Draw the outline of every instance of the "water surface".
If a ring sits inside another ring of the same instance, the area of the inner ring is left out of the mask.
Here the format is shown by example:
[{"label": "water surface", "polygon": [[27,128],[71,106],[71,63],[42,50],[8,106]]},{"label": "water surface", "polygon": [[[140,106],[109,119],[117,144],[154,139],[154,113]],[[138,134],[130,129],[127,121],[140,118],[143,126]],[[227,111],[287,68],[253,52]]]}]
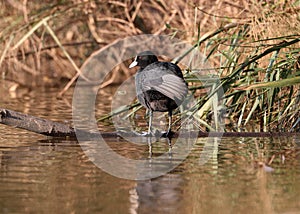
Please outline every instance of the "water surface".
[{"label": "water surface", "polygon": [[[199,138],[187,158],[172,171],[158,178],[136,181],[117,178],[96,167],[80,146],[76,140],[72,140],[49,138],[22,130],[0,125],[0,213],[7,213],[115,213],[300,213],[300,136],[265,138]],[[11,94],[1,87],[0,106],[6,108],[58,121],[66,121],[71,120],[72,91],[68,92],[63,99],[56,99],[57,90],[53,89],[34,91],[26,91],[21,94]],[[165,164],[178,161],[169,149],[168,143],[163,139],[153,144],[152,152],[150,156],[148,144],[131,144],[121,138],[107,140],[112,149],[125,157],[146,160],[151,164],[151,158],[157,157],[166,152],[170,152],[170,157],[163,160],[160,164]],[[104,112],[109,111],[103,103],[103,108],[99,107],[98,112]]]}]

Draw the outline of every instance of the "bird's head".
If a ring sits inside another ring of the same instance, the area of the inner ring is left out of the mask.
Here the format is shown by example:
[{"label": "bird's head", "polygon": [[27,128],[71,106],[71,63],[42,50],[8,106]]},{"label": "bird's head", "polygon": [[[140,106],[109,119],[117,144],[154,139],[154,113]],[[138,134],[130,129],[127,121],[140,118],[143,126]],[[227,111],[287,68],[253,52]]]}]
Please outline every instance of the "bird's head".
[{"label": "bird's head", "polygon": [[153,52],[149,51],[146,51],[139,53],[135,58],[133,62],[129,65],[129,68],[134,68],[132,67],[138,66],[143,69],[144,68],[149,65],[153,63],[158,61],[158,60],[156,56]]}]

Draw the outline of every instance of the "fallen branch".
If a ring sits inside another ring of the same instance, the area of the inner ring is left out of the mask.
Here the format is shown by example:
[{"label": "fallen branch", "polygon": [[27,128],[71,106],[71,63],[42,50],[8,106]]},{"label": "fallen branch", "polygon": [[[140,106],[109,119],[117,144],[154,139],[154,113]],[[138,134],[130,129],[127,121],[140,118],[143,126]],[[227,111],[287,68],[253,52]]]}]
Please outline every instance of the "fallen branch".
[{"label": "fallen branch", "polygon": [[0,108],[0,123],[3,124],[14,127],[23,129],[40,134],[50,136],[58,136],[56,137],[65,136],[71,136],[75,137],[75,130],[71,127],[69,125],[44,119],[29,115],[14,111]]},{"label": "fallen branch", "polygon": [[[0,108],[0,124],[6,125],[27,130],[36,133],[48,136],[59,137],[65,137],[76,138],[76,133],[84,134],[87,138],[99,136],[99,133],[104,138],[116,138],[120,136],[120,133],[114,132],[101,132],[101,133],[90,132],[83,130],[76,130],[69,125],[62,123],[52,121],[10,110]],[[207,137],[269,137],[290,136],[295,135],[298,133],[283,132],[285,133],[276,132],[278,133],[264,132],[227,132],[223,133],[217,132],[199,132],[197,133],[186,133],[186,137],[190,136]],[[121,136],[125,136],[130,137],[138,136],[131,132],[126,133],[122,133]],[[178,137],[178,133],[174,133],[173,137]]]}]

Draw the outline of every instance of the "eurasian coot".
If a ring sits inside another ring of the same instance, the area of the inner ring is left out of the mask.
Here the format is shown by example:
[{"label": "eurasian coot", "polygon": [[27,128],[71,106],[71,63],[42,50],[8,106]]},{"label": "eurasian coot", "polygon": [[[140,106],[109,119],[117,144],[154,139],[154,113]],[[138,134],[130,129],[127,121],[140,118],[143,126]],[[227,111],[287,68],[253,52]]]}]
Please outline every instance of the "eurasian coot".
[{"label": "eurasian coot", "polygon": [[180,68],[175,64],[168,62],[160,62],[156,56],[150,51],[145,51],[138,54],[130,65],[129,68],[136,66],[140,67],[136,74],[135,78],[135,82],[137,97],[140,103],[149,110],[149,122],[148,135],[152,134],[151,130],[153,114],[153,111],[168,112],[169,119],[168,128],[166,135],[167,137],[171,132],[172,111],[182,104],[188,92],[187,84],[184,79]]}]

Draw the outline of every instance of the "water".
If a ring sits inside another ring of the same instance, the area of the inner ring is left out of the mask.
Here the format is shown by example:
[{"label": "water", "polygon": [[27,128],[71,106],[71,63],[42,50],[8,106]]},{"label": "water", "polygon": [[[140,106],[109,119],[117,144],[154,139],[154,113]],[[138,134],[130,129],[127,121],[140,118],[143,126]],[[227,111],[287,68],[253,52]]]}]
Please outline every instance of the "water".
[{"label": "water", "polygon": [[[265,138],[224,138],[220,139],[206,138],[199,138],[187,158],[170,172],[157,178],[139,181],[128,180],[115,177],[98,168],[90,159],[75,140],[70,140],[49,138],[22,130],[0,125],[0,213],[158,213],[300,213],[300,136]],[[55,99],[58,90],[51,89],[11,94],[1,87],[0,96],[0,106],[38,116],[59,121],[71,119],[72,91],[68,92],[62,100]],[[176,153],[169,150],[168,142],[161,140],[153,144],[151,157],[147,143],[141,144],[131,144],[120,138],[107,140],[112,149],[123,156],[137,160],[148,160],[151,164],[151,159],[159,156],[164,153],[170,153],[169,157],[162,160],[161,165],[176,161]],[[109,111],[104,108],[98,111]],[[87,147],[88,151],[95,148]]]}]

